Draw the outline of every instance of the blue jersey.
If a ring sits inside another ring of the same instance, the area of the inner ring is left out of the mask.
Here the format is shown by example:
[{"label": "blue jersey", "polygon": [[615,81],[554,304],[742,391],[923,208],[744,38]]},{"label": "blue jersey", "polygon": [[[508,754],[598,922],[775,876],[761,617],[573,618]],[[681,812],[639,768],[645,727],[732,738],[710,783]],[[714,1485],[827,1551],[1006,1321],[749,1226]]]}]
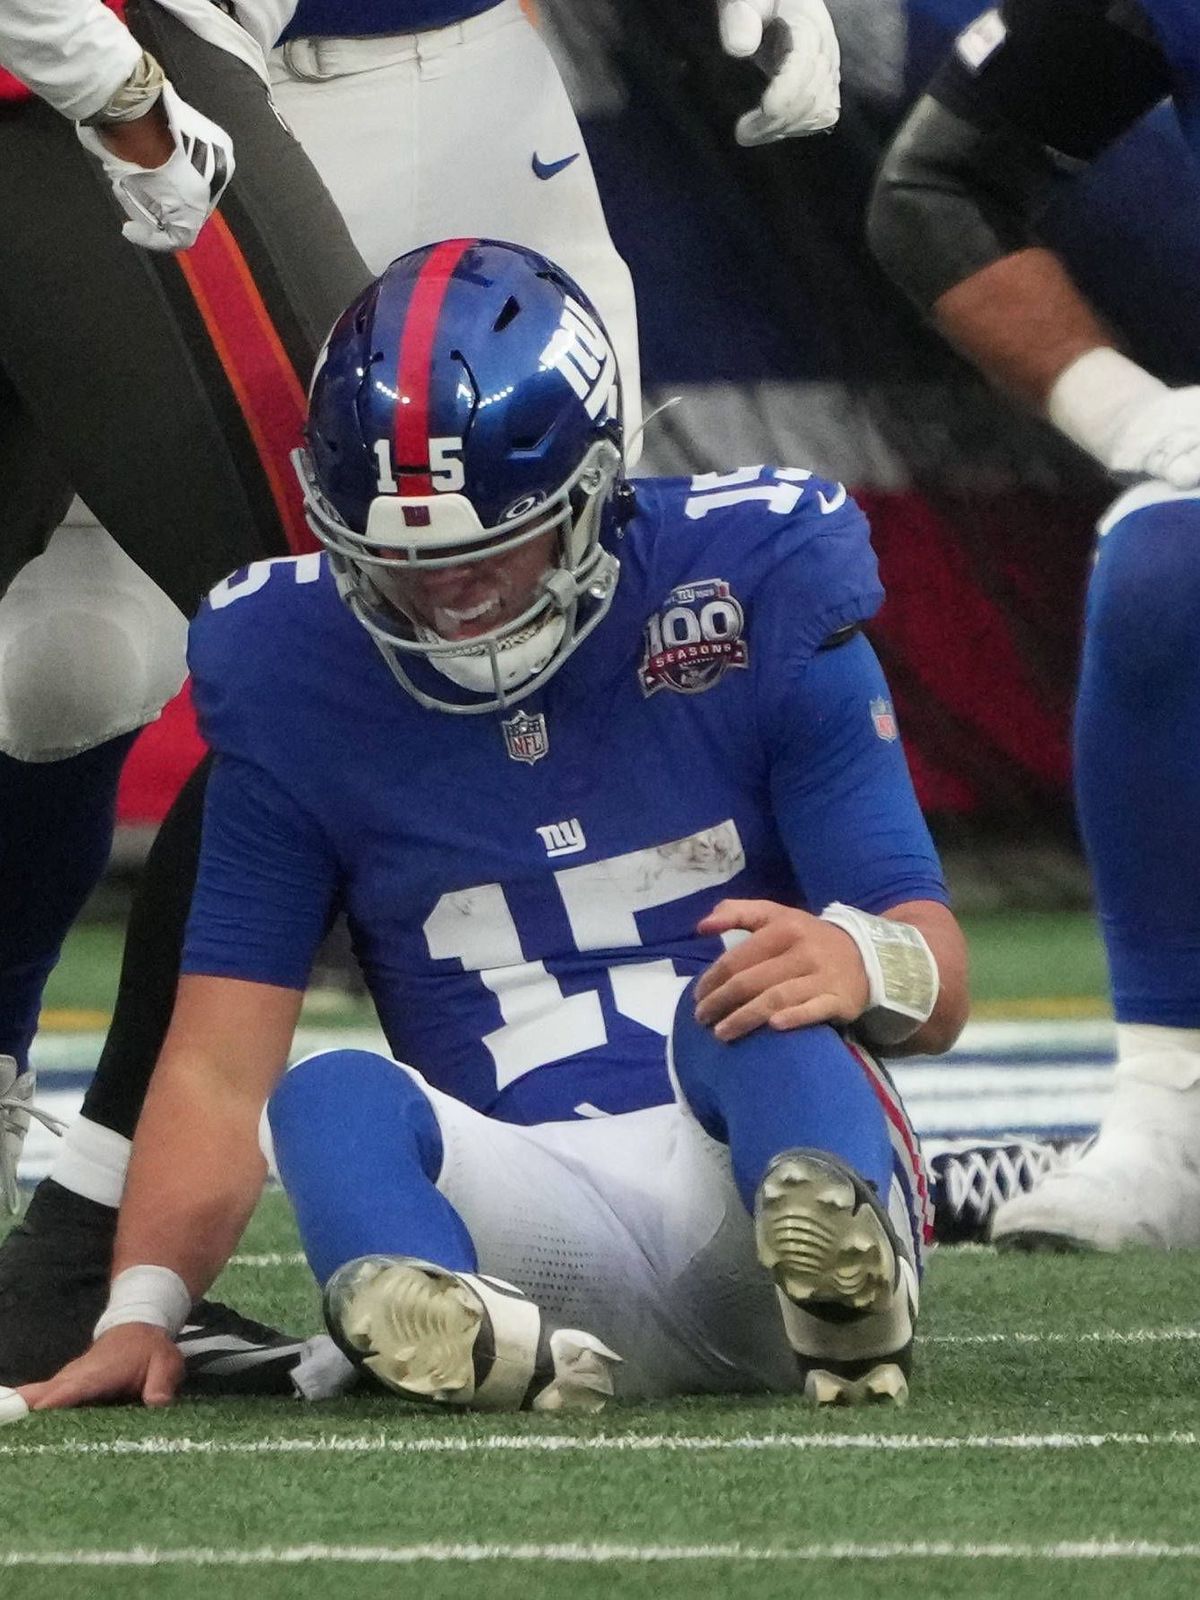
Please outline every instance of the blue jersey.
[{"label": "blue jersey", "polygon": [[423,708],[399,686],[370,638],[341,602],[323,556],[258,563],[219,586],[193,626],[190,659],[202,727],[219,756],[209,789],[200,873],[186,941],[183,970],[302,988],[333,910],[343,908],[391,1050],[443,1090],[492,1115],[524,1123],[668,1101],[664,1043],[679,993],[723,948],[695,931],[698,920],[725,896],[770,898],[817,910],[836,898],[877,912],[911,898],[945,899],[940,868],[912,790],[880,666],[856,628],[882,599],[865,521],[842,487],[805,473],[751,470],[637,485],[637,512],[612,542],[622,568],[610,614],[542,689],[508,711],[466,717]]},{"label": "blue jersey", "polygon": [[466,20],[493,8],[501,0],[299,0],[292,18],[282,34],[280,42],[299,37],[357,37],[424,32]]}]

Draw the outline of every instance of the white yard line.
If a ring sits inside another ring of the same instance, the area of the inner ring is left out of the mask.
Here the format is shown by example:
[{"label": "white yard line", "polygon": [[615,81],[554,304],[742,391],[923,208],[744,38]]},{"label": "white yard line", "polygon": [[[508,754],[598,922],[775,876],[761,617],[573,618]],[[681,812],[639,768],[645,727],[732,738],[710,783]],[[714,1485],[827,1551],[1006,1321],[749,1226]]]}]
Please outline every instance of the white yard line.
[{"label": "white yard line", "polygon": [[[1194,1448],[1200,1445],[1200,1434],[1191,1431],[1163,1432],[945,1435],[889,1434],[779,1434],[731,1436],[655,1434],[649,1435],[490,1434],[472,1437],[457,1435],[418,1437],[383,1434],[269,1437],[251,1440],[175,1438],[159,1436],[98,1441],[69,1440],[53,1443],[0,1443],[0,1457],[205,1457],[325,1454],[458,1455],[480,1453],[669,1453],[807,1451],[903,1452],[920,1451],[1059,1451],[1113,1448]],[[23,1431],[38,1423],[36,1415],[25,1423]]]},{"label": "white yard line", "polygon": [[1128,1345],[1171,1343],[1187,1343],[1200,1341],[1200,1327],[1180,1327],[1176,1328],[1119,1330],[1091,1330],[1075,1333],[1053,1331],[1041,1332],[1004,1332],[969,1334],[917,1334],[917,1342],[928,1345],[968,1346],[1105,1344]]},{"label": "white yard line", "polygon": [[293,1566],[320,1563],[363,1565],[408,1565],[422,1563],[490,1563],[500,1561],[597,1565],[612,1564],[695,1563],[719,1561],[762,1563],[833,1561],[953,1560],[964,1561],[1038,1560],[1055,1562],[1121,1560],[1199,1560],[1200,1543],[1170,1544],[1161,1542],[1081,1540],[1044,1543],[964,1543],[927,1541],[883,1543],[834,1542],[793,1546],[760,1546],[737,1543],[684,1545],[510,1543],[506,1544],[435,1543],[393,1546],[309,1545],[250,1549],[133,1547],[125,1550],[0,1551],[0,1568],[37,1567],[146,1568],[160,1566],[207,1567]]}]

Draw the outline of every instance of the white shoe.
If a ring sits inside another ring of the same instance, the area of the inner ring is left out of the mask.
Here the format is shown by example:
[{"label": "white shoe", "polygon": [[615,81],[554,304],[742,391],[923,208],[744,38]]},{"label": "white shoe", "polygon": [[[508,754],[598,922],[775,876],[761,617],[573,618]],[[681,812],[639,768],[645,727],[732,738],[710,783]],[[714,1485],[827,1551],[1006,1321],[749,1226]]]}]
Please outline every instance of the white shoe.
[{"label": "white shoe", "polygon": [[20,1211],[20,1196],[17,1179],[18,1164],[31,1116],[55,1133],[61,1135],[65,1126],[60,1120],[34,1106],[32,1102],[37,1079],[32,1068],[18,1075],[16,1060],[9,1055],[0,1055],[0,1199],[13,1215]]},{"label": "white shoe", "polygon": [[815,1404],[904,1403],[907,1397],[918,1296],[916,1270],[874,1192],[852,1169],[828,1153],[794,1149],[777,1155],[763,1176],[756,1199],[755,1226],[759,1261],[772,1272],[787,1337],[805,1372],[805,1396]]},{"label": "white shoe", "polygon": [[376,1255],[353,1259],[335,1272],[325,1289],[324,1314],[330,1334],[347,1357],[392,1390],[408,1398],[490,1410],[550,1410],[599,1411],[613,1394],[612,1368],[622,1359],[588,1332],[545,1327],[540,1308],[517,1288],[496,1278],[456,1271],[405,1256]]},{"label": "white shoe", "polygon": [[1030,1191],[999,1206],[993,1219],[991,1237],[1001,1248],[1116,1251],[1130,1244],[1160,1249],[1200,1246],[1200,1087],[1180,1089],[1149,1082],[1120,1069],[1096,1142],[1071,1166],[1047,1173]]}]

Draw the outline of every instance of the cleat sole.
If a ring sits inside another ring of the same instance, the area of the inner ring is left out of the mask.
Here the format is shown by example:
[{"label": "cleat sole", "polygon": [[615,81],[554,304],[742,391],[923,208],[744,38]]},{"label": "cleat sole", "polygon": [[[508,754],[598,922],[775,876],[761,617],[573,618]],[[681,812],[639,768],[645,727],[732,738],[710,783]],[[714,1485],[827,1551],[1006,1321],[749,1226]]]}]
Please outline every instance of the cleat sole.
[{"label": "cleat sole", "polygon": [[865,1374],[853,1379],[822,1368],[811,1369],[806,1376],[804,1391],[806,1399],[815,1406],[904,1405],[908,1398],[908,1382],[902,1370],[895,1362],[882,1362]]},{"label": "cleat sole", "polygon": [[772,1274],[781,1293],[795,1305],[815,1302],[865,1314],[881,1308],[893,1297],[895,1254],[886,1227],[871,1206],[862,1203],[850,1178],[832,1172],[823,1162],[800,1153],[781,1158],[766,1174],[759,1190],[755,1219],[758,1259]]},{"label": "cleat sole", "polygon": [[431,1266],[365,1259],[352,1280],[337,1287],[338,1305],[332,1310],[344,1346],[385,1386],[407,1396],[463,1404],[473,1398],[475,1383],[473,1352],[485,1315],[478,1297],[454,1275]]}]

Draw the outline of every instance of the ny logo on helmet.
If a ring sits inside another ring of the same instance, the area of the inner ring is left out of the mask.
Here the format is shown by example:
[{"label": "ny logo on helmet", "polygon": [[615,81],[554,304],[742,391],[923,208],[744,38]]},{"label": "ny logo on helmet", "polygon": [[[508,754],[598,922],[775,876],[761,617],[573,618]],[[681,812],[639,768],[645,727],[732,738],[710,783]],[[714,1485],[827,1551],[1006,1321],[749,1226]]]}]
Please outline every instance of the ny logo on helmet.
[{"label": "ny logo on helmet", "polygon": [[572,296],[566,295],[559,326],[539,358],[541,366],[558,370],[582,402],[589,417],[594,421],[605,408],[613,394],[616,377],[616,360],[605,335],[593,317]]}]

